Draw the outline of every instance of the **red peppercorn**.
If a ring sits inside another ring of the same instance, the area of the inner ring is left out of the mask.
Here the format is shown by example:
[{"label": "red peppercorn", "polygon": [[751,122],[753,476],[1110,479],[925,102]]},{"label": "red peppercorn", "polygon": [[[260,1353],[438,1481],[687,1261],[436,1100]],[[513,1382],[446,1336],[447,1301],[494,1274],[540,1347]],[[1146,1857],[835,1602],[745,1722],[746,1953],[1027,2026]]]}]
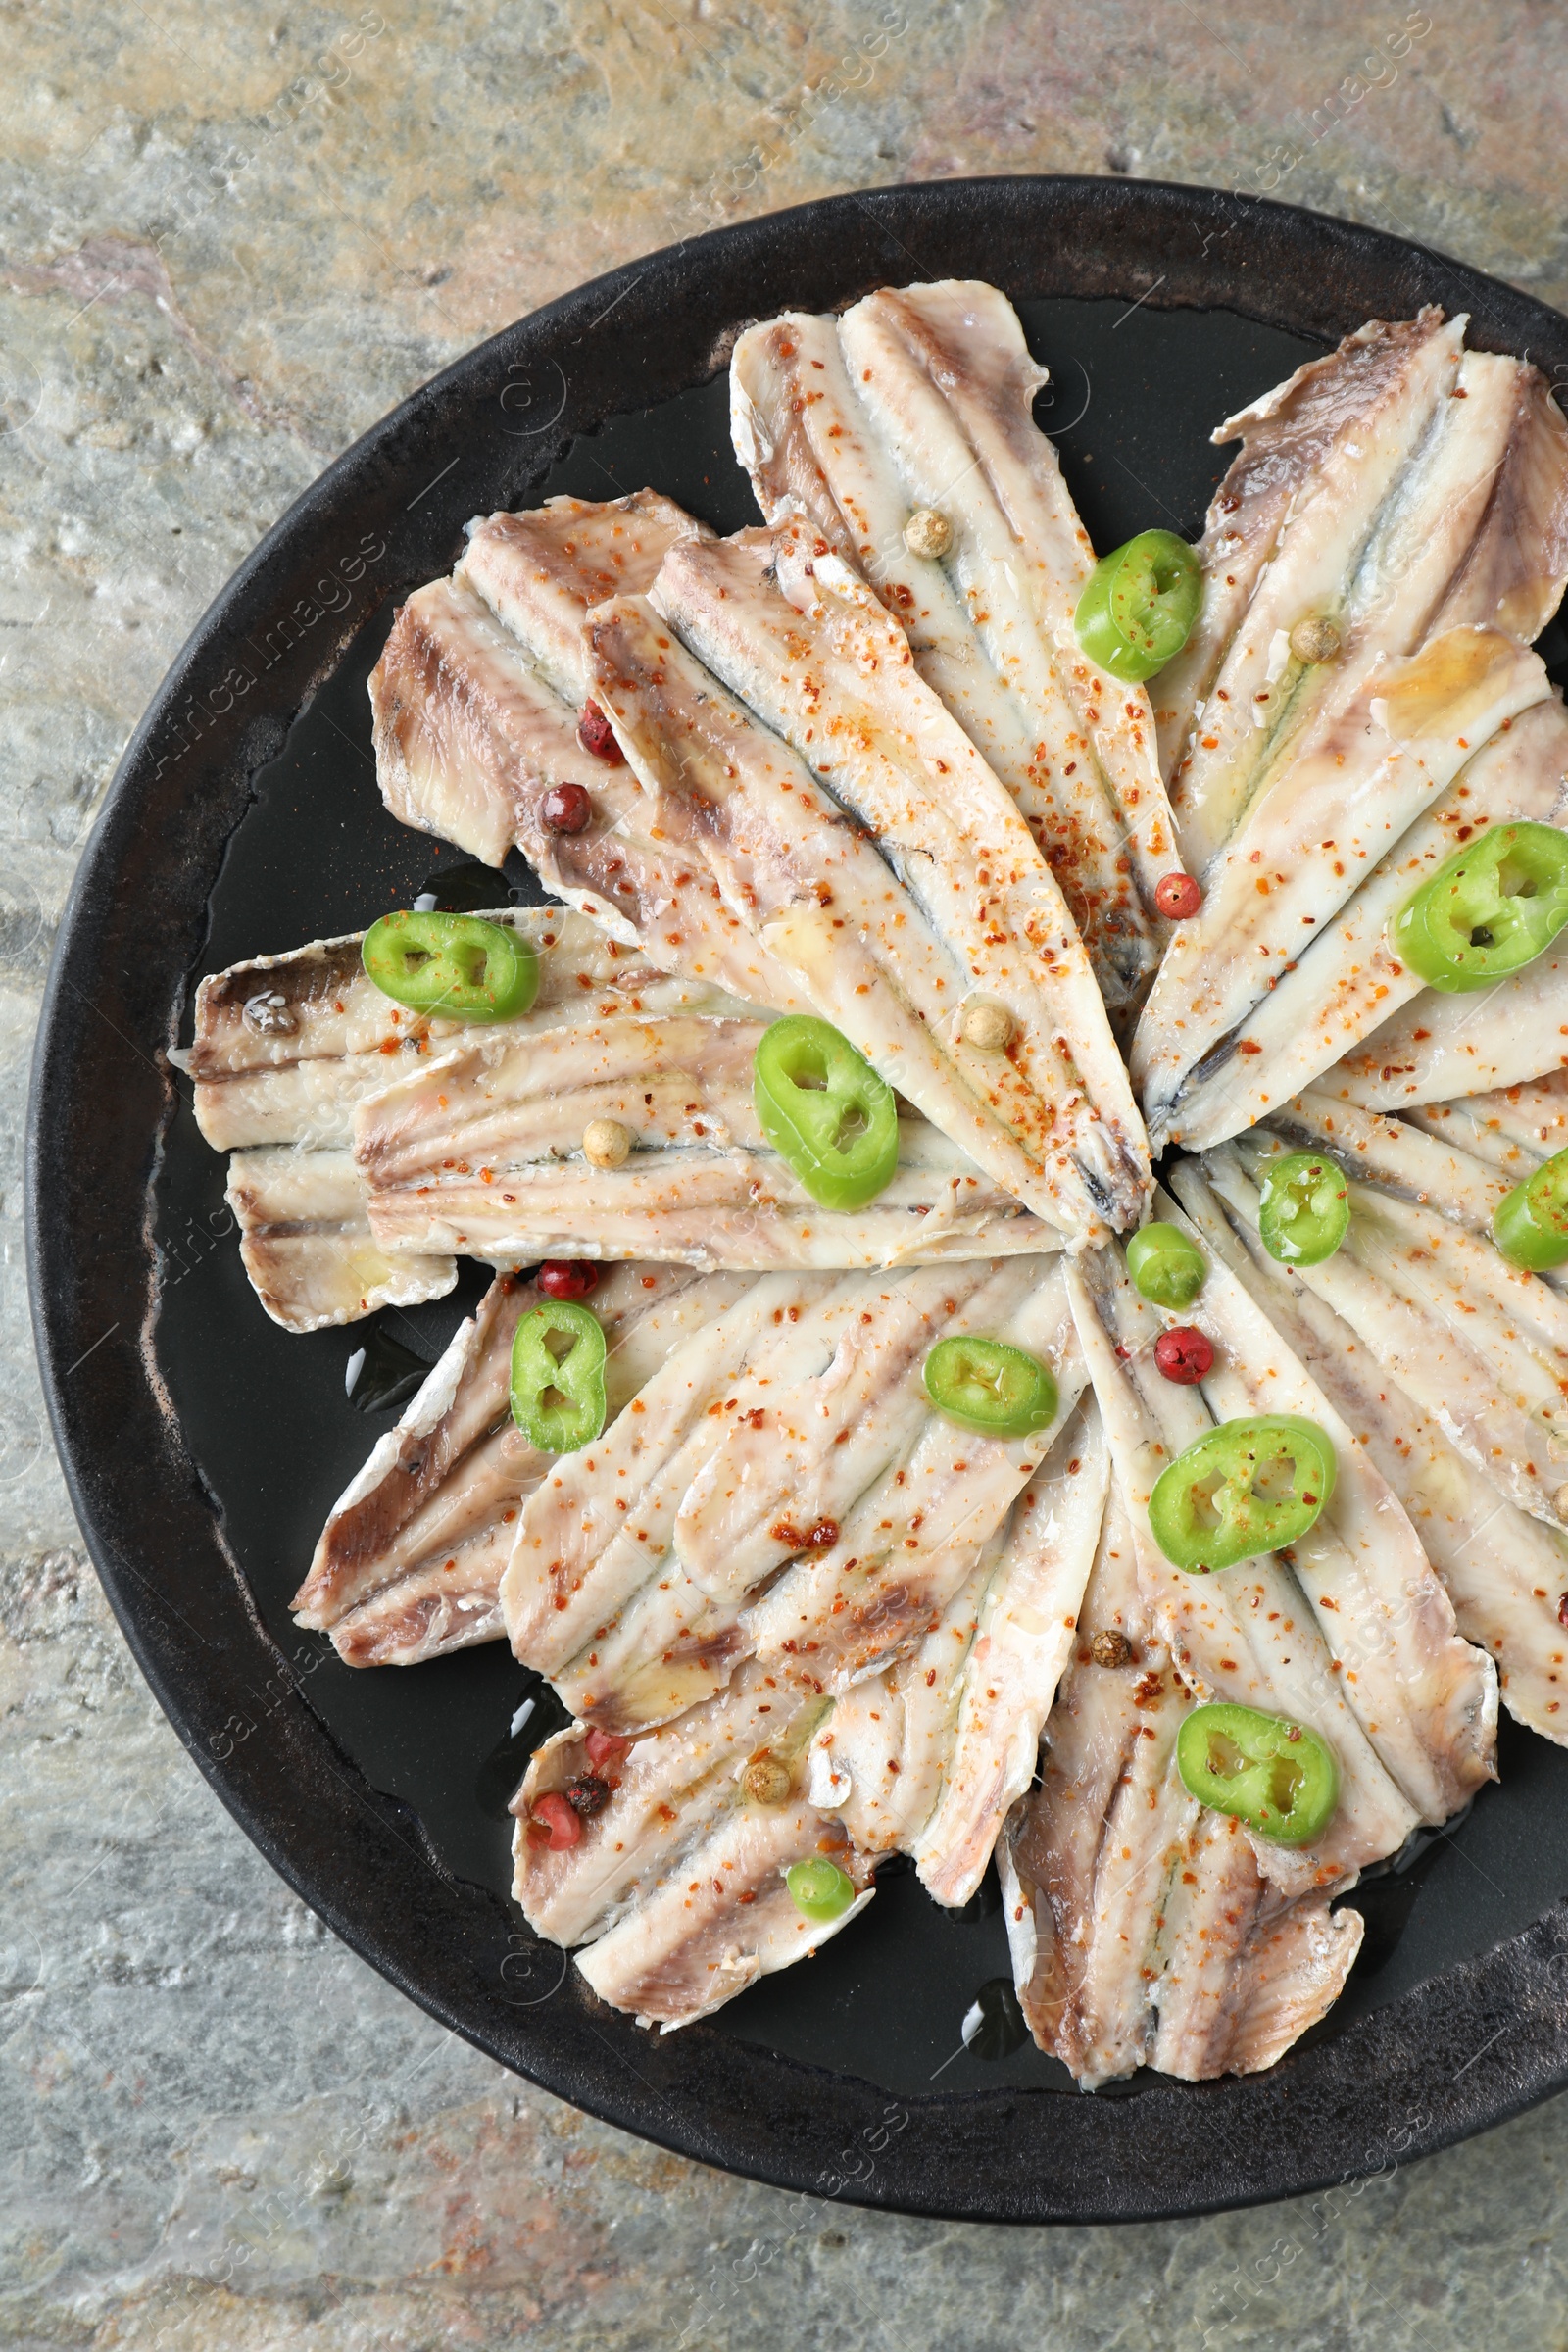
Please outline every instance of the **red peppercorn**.
[{"label": "red peppercorn", "polygon": [[600,1279],[599,1267],[590,1261],[545,1261],[539,1268],[535,1278],[536,1286],[545,1296],[560,1300],[579,1299],[590,1295],[597,1289]]},{"label": "red peppercorn", "polygon": [[550,1792],[534,1800],[530,1809],[530,1816],[533,1823],[543,1826],[548,1831],[548,1843],[551,1850],[564,1850],[580,1842],[583,1833],[581,1820],[566,1796],[559,1792]]},{"label": "red peppercorn", "polygon": [[586,829],[592,814],[592,799],[584,786],[574,782],[553,785],[544,796],[541,808],[542,819],[547,831],[575,835]]},{"label": "red peppercorn", "polygon": [[610,721],[598,705],[590,700],[584,704],[577,730],[577,739],[584,751],[610,764],[622,764],[624,757],[616,740]]},{"label": "red peppercorn", "polygon": [[1155,1344],[1154,1352],[1157,1368],[1165,1378],[1179,1385],[1198,1385],[1208,1373],[1214,1364],[1214,1348],[1205,1334],[1196,1327],[1176,1327],[1162,1332]]},{"label": "red peppercorn", "polygon": [[566,1801],[580,1818],[590,1818],[603,1809],[610,1800],[612,1792],[607,1781],[595,1774],[584,1774],[574,1778],[566,1787],[565,1792]]},{"label": "red peppercorn", "polygon": [[1171,919],[1186,920],[1197,914],[1202,903],[1202,895],[1197,882],[1186,873],[1174,872],[1163,877],[1156,886],[1154,894],[1155,905],[1161,914]]},{"label": "red peppercorn", "polygon": [[608,1733],[595,1727],[588,1732],[584,1744],[589,1763],[597,1768],[614,1764],[628,1751],[631,1743],[627,1739]]},{"label": "red peppercorn", "polygon": [[1557,1610],[1558,1623],[1568,1630],[1568,1591],[1564,1591],[1559,1598]]}]

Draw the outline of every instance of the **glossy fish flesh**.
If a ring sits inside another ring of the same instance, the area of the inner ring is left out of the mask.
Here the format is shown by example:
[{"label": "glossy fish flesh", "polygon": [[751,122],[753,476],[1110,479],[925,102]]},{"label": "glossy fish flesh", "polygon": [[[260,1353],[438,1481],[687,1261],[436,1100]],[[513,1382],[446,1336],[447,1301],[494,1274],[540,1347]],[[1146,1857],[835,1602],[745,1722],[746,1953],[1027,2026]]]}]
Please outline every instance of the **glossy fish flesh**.
[{"label": "glossy fish flesh", "polygon": [[[868,581],[906,633],[916,667],[1013,796],[1066,898],[1107,1007],[1120,1012],[1141,999],[1156,964],[1163,926],[1153,906],[1154,885],[1177,864],[1170,813],[1156,764],[1148,694],[1113,679],[1086,660],[1073,633],[1073,613],[1096,559],[1049,441],[1033,420],[1033,397],[1049,377],[1029,354],[1016,314],[998,289],[975,281],[943,281],[873,293],[839,318],[788,313],[748,329],[735,345],[730,373],[732,440],[770,525],[801,517]],[[941,557],[912,554],[903,535],[912,512],[940,515],[949,542]]]},{"label": "glossy fish flesh", "polygon": [[[535,1451],[510,1411],[511,1348],[517,1321],[542,1300],[533,1284],[503,1275],[460,1330],[393,1429],[385,1433],[332,1510],[292,1608],[300,1626],[326,1632],[350,1665],[407,1664],[504,1636],[498,1590],[524,1497],[549,1470],[551,1458]],[[607,1404],[612,1422],[676,1347],[721,1309],[746,1285],[744,1276],[695,1276],[685,1269],[630,1264],[612,1268],[594,1295],[594,1311],[607,1334]]]}]

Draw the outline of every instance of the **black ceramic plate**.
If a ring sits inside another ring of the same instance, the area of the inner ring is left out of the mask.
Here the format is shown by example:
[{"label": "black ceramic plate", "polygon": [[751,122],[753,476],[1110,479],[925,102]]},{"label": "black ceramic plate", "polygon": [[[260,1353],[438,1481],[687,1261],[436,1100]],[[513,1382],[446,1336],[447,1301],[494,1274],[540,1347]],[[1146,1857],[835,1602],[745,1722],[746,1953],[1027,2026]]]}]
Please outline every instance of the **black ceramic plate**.
[{"label": "black ceramic plate", "polygon": [[[1367,1951],[1326,2026],[1265,2077],[1191,2087],[1151,2077],[1092,2099],[1007,2030],[1005,2003],[971,2050],[959,2035],[969,2002],[1007,1971],[996,1896],[942,1914],[907,1874],[890,1879],[857,1930],[705,2024],[660,2038],[601,2005],[508,1903],[506,1798],[527,1755],[507,1728],[531,1680],[499,1645],[406,1672],[350,1673],[285,1608],[328,1505],[381,1428],[344,1401],[344,1367],[366,1327],[297,1339],[270,1326],[244,1285],[222,1204],[223,1161],[203,1147],[164,1061],[197,976],[241,956],[362,926],[457,857],[388,819],[375,791],[365,680],[402,595],[451,566],[467,516],[564,490],[600,498],[655,483],[722,530],[756,518],[727,443],[724,367],[738,325],[784,307],[836,308],[884,282],[978,274],[1007,291],[1054,380],[1039,409],[1097,545],[1159,523],[1194,536],[1224,459],[1206,440],[1214,422],[1352,326],[1436,302],[1472,313],[1471,340],[1568,375],[1568,321],[1516,292],[1398,240],[1266,203],[1123,181],[1014,179],[877,191],[785,213],[654,256],[564,299],[480,347],[374,428],[305,495],[221,594],[175,663],[128,750],[82,865],[58,947],[35,1065],[28,1172],[33,1310],[55,1430],[88,1544],[137,1659],[192,1754],[264,1853],[333,1928],[406,1992],[498,2059],[584,2108],[693,2156],[775,2182],[922,2213],[1009,2220],[1152,2218],[1294,2193],[1468,2134],[1568,2082],[1568,1754],[1504,1726],[1501,1783],[1409,1873],[1366,1886]],[[431,1355],[480,1284],[383,1325]]]}]

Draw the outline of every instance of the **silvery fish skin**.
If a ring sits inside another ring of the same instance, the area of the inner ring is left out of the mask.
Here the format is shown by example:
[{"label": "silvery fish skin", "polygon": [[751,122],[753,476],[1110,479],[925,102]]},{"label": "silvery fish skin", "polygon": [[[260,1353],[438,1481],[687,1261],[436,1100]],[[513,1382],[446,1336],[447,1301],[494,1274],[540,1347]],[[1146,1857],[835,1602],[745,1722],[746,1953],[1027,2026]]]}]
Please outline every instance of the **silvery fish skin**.
[{"label": "silvery fish skin", "polygon": [[[633,776],[583,750],[576,732],[586,688],[580,627],[590,606],[617,592],[649,586],[668,546],[703,527],[654,492],[605,504],[556,498],[535,512],[478,519],[453,577],[422,588],[404,605],[369,682],[378,781],[390,811],[407,825],[441,835],[494,866],[516,845],[550,890],[657,965],[780,1010],[800,1008],[793,989],[723,906],[709,876],[651,838]],[[554,831],[544,822],[544,796],[561,783],[578,784],[591,796],[591,821],[578,835]]]},{"label": "silvery fish skin", "polygon": [[195,1118],[209,1145],[231,1152],[228,1199],[240,1226],[242,1261],[266,1312],[289,1330],[307,1331],[355,1320],[385,1304],[407,1305],[445,1295],[456,1281],[455,1251],[443,1242],[382,1243],[371,1232],[366,1189],[351,1152],[356,1110],[370,1097],[466,1040],[471,1050],[487,1041],[534,1044],[592,1015],[667,1014],[687,1008],[721,1016],[754,1012],[707,984],[672,978],[614,941],[585,916],[563,908],[503,908],[484,917],[526,937],[539,956],[539,990],[531,1011],[507,1024],[465,1024],[414,1014],[383,994],[362,968],[360,933],[319,941],[286,954],[249,959],[202,979],[195,996],[193,1043],[170,1057],[193,1082]]},{"label": "silvery fish skin", "polygon": [[[1165,746],[1183,740],[1170,788],[1179,840],[1205,896],[1200,916],[1177,931],[1135,1040],[1132,1062],[1154,1143],[1209,1147],[1295,1094],[1394,1010],[1413,983],[1382,946],[1383,922],[1441,851],[1433,819],[1454,809],[1459,752],[1474,753],[1550,692],[1543,667],[1522,651],[1555,610],[1568,574],[1568,427],[1538,371],[1511,360],[1462,350],[1463,324],[1429,311],[1408,325],[1369,327],[1220,430],[1244,435],[1244,452],[1209,514],[1204,611],[1190,645],[1155,690]],[[1298,623],[1332,623],[1336,650],[1315,662],[1294,649]],[[1476,813],[1457,810],[1454,833]]]},{"label": "silvery fish skin", "polygon": [[1213,497],[1198,551],[1206,579],[1202,608],[1185,646],[1151,684],[1162,770],[1168,781],[1182,765],[1198,718],[1215,700],[1215,684],[1287,526],[1298,524],[1303,592],[1316,565],[1332,573],[1351,536],[1377,508],[1419,440],[1442,392],[1452,384],[1459,332],[1432,306],[1407,322],[1371,321],[1216,428],[1211,438],[1219,446],[1238,439],[1243,446]]},{"label": "silvery fish skin", "polygon": [[[634,1256],[765,1271],[776,1267],[919,1264],[1009,1252],[1050,1251],[1060,1240],[914,1112],[900,1121],[899,1167],[887,1187],[859,1210],[823,1209],[762,1135],[755,1107],[754,1059],[766,1025],[752,1009],[582,1017],[545,1036],[493,1031],[388,1084],[357,1111],[355,1156],[367,1190],[370,1229],[388,1251],[446,1250],[508,1264],[553,1257]],[[586,1125],[604,1117],[617,1121],[633,1141],[629,1158],[615,1169],[593,1166],[583,1152]]]},{"label": "silvery fish skin", "polygon": [[[1179,1125],[1195,1148],[1219,1131],[1234,1132],[1311,1085],[1372,1109],[1394,1109],[1535,1075],[1568,1054],[1568,962],[1551,950],[1509,979],[1482,991],[1450,994],[1424,986],[1395,950],[1388,931],[1402,906],[1446,859],[1494,824],[1520,820],[1562,825],[1568,817],[1568,715],[1554,694],[1498,731],[1367,878],[1334,920],[1312,935],[1311,944],[1223,1045],[1180,1110]],[[1204,1099],[1205,1082],[1211,1097],[1226,1096],[1224,1120]]]},{"label": "silvery fish skin", "polygon": [[1516,1719],[1559,1743],[1568,1743],[1568,1631],[1561,1618],[1562,1596],[1568,1590],[1568,1551],[1561,1537],[1502,1494],[1453,1443],[1447,1430],[1401,1387],[1352,1325],[1306,1284],[1303,1271],[1283,1266],[1265,1252],[1257,1232],[1258,1196],[1232,1147],[1222,1147],[1200,1162],[1183,1161],[1172,1182],[1204,1246],[1239,1278],[1358,1436],[1376,1467],[1397,1494],[1451,1600],[1459,1633],[1495,1660],[1501,1699]]},{"label": "silvery fish skin", "polygon": [[[1182,1679],[1200,1698],[1233,1701],[1309,1725],[1329,1743],[1341,1769],[1339,1807],[1314,1846],[1289,1849],[1253,1838],[1259,1871],[1287,1895],[1347,1876],[1398,1849],[1419,1820],[1445,1820],[1492,1771],[1496,1678],[1485,1658],[1455,1639],[1447,1602],[1401,1510],[1327,1399],[1223,1269],[1213,1265],[1191,1313],[1216,1345],[1215,1368],[1200,1388],[1176,1387],[1158,1375],[1152,1350],[1161,1320],[1104,1252],[1066,1277],[1133,1528],[1142,1584]],[[1342,1485],[1303,1544],[1212,1576],[1187,1575],[1168,1563],[1149,1528],[1148,1497],[1162,1467],[1220,1421],[1260,1410],[1299,1410],[1332,1434]],[[1407,1645],[1399,1638],[1406,1584],[1420,1594],[1419,1640]],[[1446,1647],[1432,1635],[1446,1615]],[[1179,1222],[1180,1211],[1161,1202],[1161,1215]]]},{"label": "silvery fish skin", "polygon": [[[543,1298],[532,1284],[502,1276],[458,1332],[393,1429],[384,1434],[333,1508],[293,1606],[298,1625],[326,1633],[350,1665],[408,1664],[504,1635],[498,1590],[524,1496],[548,1471],[551,1459],[531,1446],[510,1412],[511,1348],[516,1323]],[[594,1313],[607,1332],[607,1405],[612,1419],[659,1368],[671,1348],[720,1311],[746,1281],[740,1276],[696,1277],[685,1269],[627,1264],[615,1267],[594,1293]]]},{"label": "silvery fish skin", "polygon": [[[1161,925],[1153,907],[1153,886],[1177,864],[1170,813],[1154,760],[1152,721],[1145,689],[1116,682],[1085,659],[1072,628],[1073,613],[1096,559],[1047,438],[1033,421],[1032,402],[1049,374],[1030,358],[1016,315],[996,288],[968,280],[879,290],[838,318],[789,313],[748,329],[736,344],[730,370],[732,440],[770,525],[800,515],[865,577],[906,629],[917,667],[1016,800],[1068,901],[1107,1006],[1120,1010],[1140,999],[1157,961]],[[940,514],[951,539],[941,559],[911,554],[903,535],[912,510]]]},{"label": "silvery fish skin", "polygon": [[[979,1054],[950,1022],[947,1053],[1025,1163],[1019,1197],[1081,1241],[1136,1218],[1149,1182],[1146,1137],[1082,945],[1054,880],[1014,803],[916,670],[904,633],[865,585],[816,535],[796,524],[670,551],[652,600],[689,652],[788,742],[799,765],[875,841],[883,874],[893,872],[937,952],[936,975],[951,1015],[970,993],[997,1000],[1009,1012],[1012,1037],[1004,1054]],[[914,1082],[930,1083],[924,1066],[900,1087],[986,1166],[990,1124],[975,1136],[971,1111],[948,1090],[923,1099]],[[911,1003],[918,1001],[898,960],[890,975]]]},{"label": "silvery fish skin", "polygon": [[[1038,1785],[1013,1807],[997,1852],[1019,2004],[1041,2048],[1064,2061],[1085,2089],[1130,2074],[1144,2063],[1187,2081],[1271,2065],[1336,1999],[1359,1946],[1362,1922],[1352,1910],[1329,1911],[1332,1888],[1285,1896],[1266,1882],[1241,1824],[1199,1807],[1182,1784],[1173,1759],[1176,1735],[1191,1704],[1141,1585],[1136,1543],[1124,1503],[1113,1480],[1070,1659],[1047,1724]],[[1122,1662],[1100,1663],[1093,1644],[1103,1636],[1116,1640]]]},{"label": "silvery fish skin", "polygon": [[[725,1690],[634,1741],[624,1753],[598,1764],[586,1753],[584,1726],[572,1726],[537,1750],[514,1803],[514,1895],[538,1933],[578,1949],[578,1968],[599,1997],[667,2034],[710,2013],[760,1978],[808,1956],[851,1922],[872,1897],[871,1858],[851,1843],[838,1820],[809,1801],[804,1748],[825,1703],[808,1687],[744,1664]],[[832,1922],[811,1922],[794,1905],[784,1874],[794,1863],[825,1856],[845,1872],[858,1891],[843,1913]],[[584,1783],[597,1782],[598,1808],[584,1819],[578,1843],[555,1850],[532,1810],[540,1798]],[[747,1764],[760,1757],[777,1766],[787,1784],[760,1802],[742,1787]]]},{"label": "silvery fish skin", "polygon": [[[1428,639],[1458,625],[1494,626],[1523,643],[1534,639],[1558,605],[1568,573],[1568,428],[1538,370],[1507,358],[1463,351],[1464,320],[1427,310],[1414,322],[1370,326],[1218,430],[1217,439],[1244,438],[1243,456],[1217,495],[1202,552],[1209,583],[1199,630],[1155,690],[1163,744],[1186,732],[1170,780],[1173,813],[1190,868],[1203,880],[1252,800],[1363,687],[1376,660],[1412,654]],[[1333,620],[1341,642],[1333,660],[1307,664],[1288,645],[1295,624],[1308,616]]]}]

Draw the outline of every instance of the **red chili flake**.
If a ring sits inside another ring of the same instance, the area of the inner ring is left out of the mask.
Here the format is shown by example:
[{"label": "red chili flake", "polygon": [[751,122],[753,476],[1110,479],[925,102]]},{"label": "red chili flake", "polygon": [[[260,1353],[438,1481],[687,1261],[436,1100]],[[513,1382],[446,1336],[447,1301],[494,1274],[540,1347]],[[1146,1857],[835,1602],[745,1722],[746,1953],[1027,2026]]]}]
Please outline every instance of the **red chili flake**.
[{"label": "red chili flake", "polygon": [[600,1279],[599,1267],[588,1261],[545,1261],[539,1268],[535,1279],[537,1288],[550,1298],[560,1300],[570,1300],[585,1298],[597,1289]]},{"label": "red chili flake", "polygon": [[548,1843],[551,1850],[563,1850],[575,1846],[582,1838],[582,1823],[566,1796],[557,1792],[550,1792],[534,1800],[530,1810],[532,1822],[543,1825],[548,1833]]},{"label": "red chili flake", "polygon": [[1214,1361],[1214,1348],[1205,1334],[1196,1327],[1176,1327],[1162,1332],[1155,1344],[1154,1352],[1156,1367],[1165,1378],[1178,1385],[1197,1385],[1210,1372]]},{"label": "red chili flake", "polygon": [[822,1551],[831,1549],[839,1540],[840,1530],[838,1522],[825,1517],[809,1528],[801,1527],[784,1517],[768,1530],[773,1541],[788,1545],[792,1551],[815,1550]]},{"label": "red chili flake", "polygon": [[577,739],[584,751],[612,765],[624,764],[624,758],[608,718],[597,703],[590,700],[584,704],[577,730]]},{"label": "red chili flake", "polygon": [[1202,902],[1200,886],[1190,875],[1174,871],[1161,878],[1155,888],[1154,897],[1156,909],[1170,919],[1185,920],[1197,915]]},{"label": "red chili flake", "polygon": [[542,822],[551,833],[576,835],[586,828],[592,816],[592,799],[585,787],[575,782],[565,782],[551,787],[544,796],[541,808]]},{"label": "red chili flake", "polygon": [[597,1767],[612,1765],[619,1760],[628,1750],[631,1744],[630,1740],[608,1733],[596,1727],[588,1732],[584,1744],[589,1763]]}]

